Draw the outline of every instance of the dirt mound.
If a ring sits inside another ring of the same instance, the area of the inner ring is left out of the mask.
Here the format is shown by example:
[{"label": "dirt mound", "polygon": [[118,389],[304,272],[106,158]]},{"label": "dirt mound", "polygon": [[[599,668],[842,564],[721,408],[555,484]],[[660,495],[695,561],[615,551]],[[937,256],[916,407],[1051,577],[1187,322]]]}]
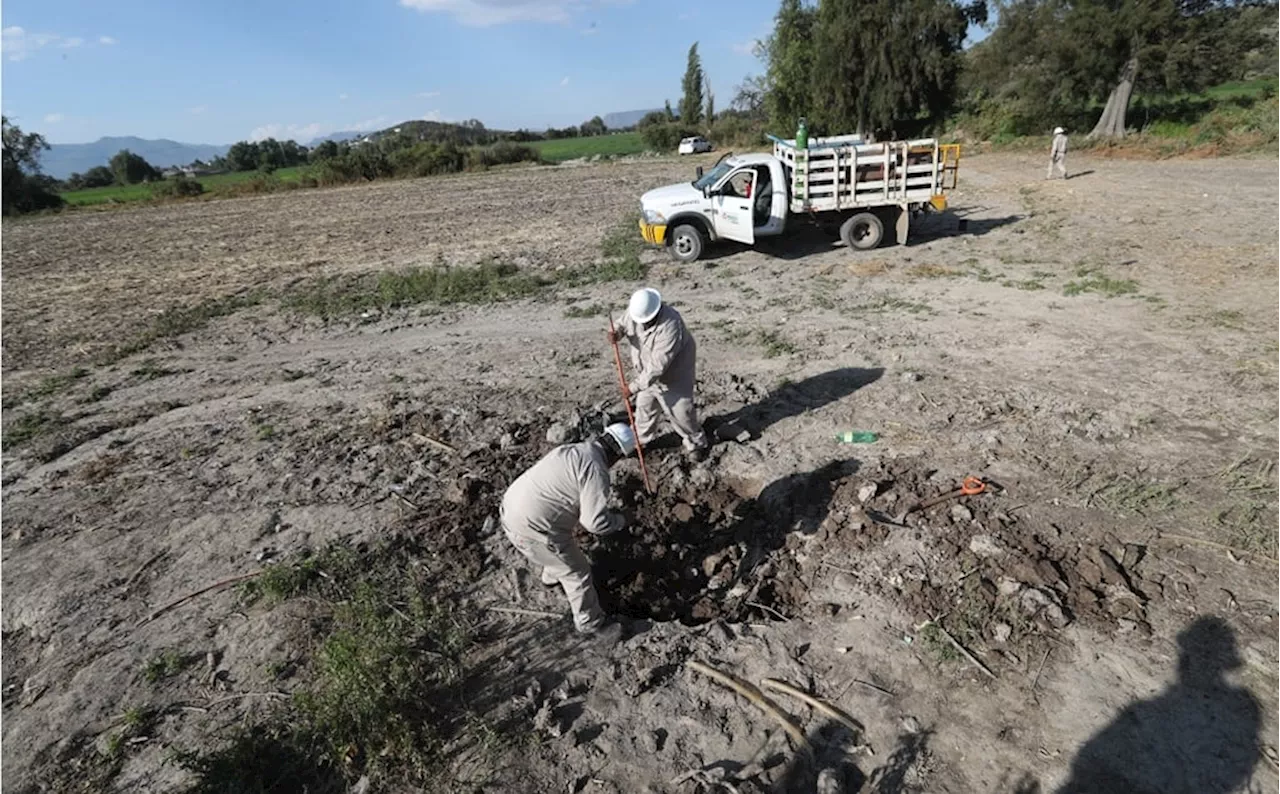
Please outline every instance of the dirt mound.
[{"label": "dirt mound", "polygon": [[814,584],[843,573],[834,586],[885,596],[921,622],[937,618],[964,643],[993,645],[1014,653],[1078,620],[1103,629],[1150,634],[1146,613],[1150,599],[1163,595],[1163,577],[1142,575],[1146,548],[1105,537],[1091,544],[1068,541],[1055,526],[1019,519],[1006,486],[992,482],[984,494],[950,500],[924,510],[913,510],[922,500],[957,486],[918,460],[904,460],[861,471],[852,460],[781,479],[752,496],[750,483],[719,481],[707,470],[682,471],[656,495],[647,496],[638,480],[627,476],[618,487],[631,521],[628,532],[596,542],[586,537],[605,608],[629,617],[697,624],[712,620],[773,620],[831,608],[830,592]]},{"label": "dirt mound", "polygon": [[778,568],[789,561],[777,555],[790,531],[813,534],[821,523],[832,485],[846,464],[836,463],[818,472],[794,475],[777,481],[751,497],[752,484],[733,480],[719,481],[707,469],[680,472],[655,495],[645,495],[640,481],[630,477],[621,482],[618,489],[631,523],[628,531],[600,542],[591,552],[605,610],[632,617],[679,621],[692,625],[716,619],[740,621],[752,616],[769,619],[788,614],[805,601],[802,593],[792,593],[790,584],[798,569],[785,576]]}]

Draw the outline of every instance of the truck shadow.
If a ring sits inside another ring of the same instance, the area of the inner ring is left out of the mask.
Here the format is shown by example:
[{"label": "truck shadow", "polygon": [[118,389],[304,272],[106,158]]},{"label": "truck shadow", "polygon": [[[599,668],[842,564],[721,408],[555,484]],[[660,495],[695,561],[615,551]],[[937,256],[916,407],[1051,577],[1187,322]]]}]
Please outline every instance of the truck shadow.
[{"label": "truck shadow", "polygon": [[[803,227],[778,237],[761,238],[752,246],[732,241],[720,240],[707,247],[700,261],[713,262],[727,259],[744,252],[754,250],[772,258],[787,261],[793,261],[845,248],[838,236],[814,227]],[[1017,214],[1000,217],[970,217],[984,208],[973,210],[951,211],[926,216],[913,220],[907,245],[909,247],[955,236],[983,236],[997,229],[1023,221],[1026,216]],[[879,248],[896,246],[891,229],[886,229],[885,238]]]},{"label": "truck shadow", "polygon": [[956,212],[950,212],[929,216],[913,223],[908,245],[913,245],[925,243],[956,236],[983,236],[999,228],[1025,220],[1025,216],[1016,214],[999,217],[973,218],[973,214],[981,209]]}]

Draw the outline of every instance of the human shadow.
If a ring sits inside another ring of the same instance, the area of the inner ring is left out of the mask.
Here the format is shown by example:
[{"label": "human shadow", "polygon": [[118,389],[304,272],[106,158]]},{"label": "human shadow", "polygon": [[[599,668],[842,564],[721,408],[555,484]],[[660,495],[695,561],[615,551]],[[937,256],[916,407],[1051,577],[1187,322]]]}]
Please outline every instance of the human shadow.
[{"label": "human shadow", "polygon": [[1064,179],[1075,179],[1083,177],[1094,174],[1096,170],[1087,170],[1076,173],[1069,174],[1068,176],[1064,177]]},{"label": "human shadow", "polygon": [[819,374],[797,382],[789,383],[771,392],[765,399],[719,415],[707,417],[703,425],[714,441],[731,439],[745,430],[752,438],[758,437],[764,430],[776,423],[835,402],[880,379],[884,373],[884,368],[867,368],[845,367]]},{"label": "human shadow", "polygon": [[1178,680],[1157,697],[1130,705],[1082,747],[1072,764],[1070,777],[1056,794],[1168,794],[1241,791],[1259,758],[1260,705],[1249,692],[1226,681],[1224,673],[1242,666],[1233,631],[1220,617],[1205,615],[1178,634]]}]

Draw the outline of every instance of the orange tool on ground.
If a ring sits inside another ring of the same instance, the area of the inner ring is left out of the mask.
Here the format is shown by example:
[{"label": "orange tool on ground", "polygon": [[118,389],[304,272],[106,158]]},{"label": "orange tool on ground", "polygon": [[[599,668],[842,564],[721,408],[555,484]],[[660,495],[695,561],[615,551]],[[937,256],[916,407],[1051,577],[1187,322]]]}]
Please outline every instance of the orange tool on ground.
[{"label": "orange tool on ground", "polygon": [[654,493],[649,479],[639,435],[631,403],[631,395],[626,380],[616,334],[615,326],[612,317],[610,317],[609,340],[613,348],[620,386],[623,395],[628,417],[636,442],[636,450],[646,491],[650,494]]},{"label": "orange tool on ground", "polygon": [[920,511],[959,496],[968,496],[980,494],[986,490],[986,485],[984,481],[976,477],[969,476],[964,478],[961,488],[943,494],[923,502],[910,509],[908,513]]}]

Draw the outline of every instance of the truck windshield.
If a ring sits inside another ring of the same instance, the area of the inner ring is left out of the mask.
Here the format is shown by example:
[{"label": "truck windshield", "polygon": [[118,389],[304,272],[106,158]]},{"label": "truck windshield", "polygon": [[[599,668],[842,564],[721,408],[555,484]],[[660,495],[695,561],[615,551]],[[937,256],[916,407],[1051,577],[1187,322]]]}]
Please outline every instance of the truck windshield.
[{"label": "truck windshield", "polygon": [[692,182],[692,185],[699,190],[705,190],[713,186],[732,170],[732,166],[726,162],[721,162],[710,171],[705,173],[702,177]]}]

